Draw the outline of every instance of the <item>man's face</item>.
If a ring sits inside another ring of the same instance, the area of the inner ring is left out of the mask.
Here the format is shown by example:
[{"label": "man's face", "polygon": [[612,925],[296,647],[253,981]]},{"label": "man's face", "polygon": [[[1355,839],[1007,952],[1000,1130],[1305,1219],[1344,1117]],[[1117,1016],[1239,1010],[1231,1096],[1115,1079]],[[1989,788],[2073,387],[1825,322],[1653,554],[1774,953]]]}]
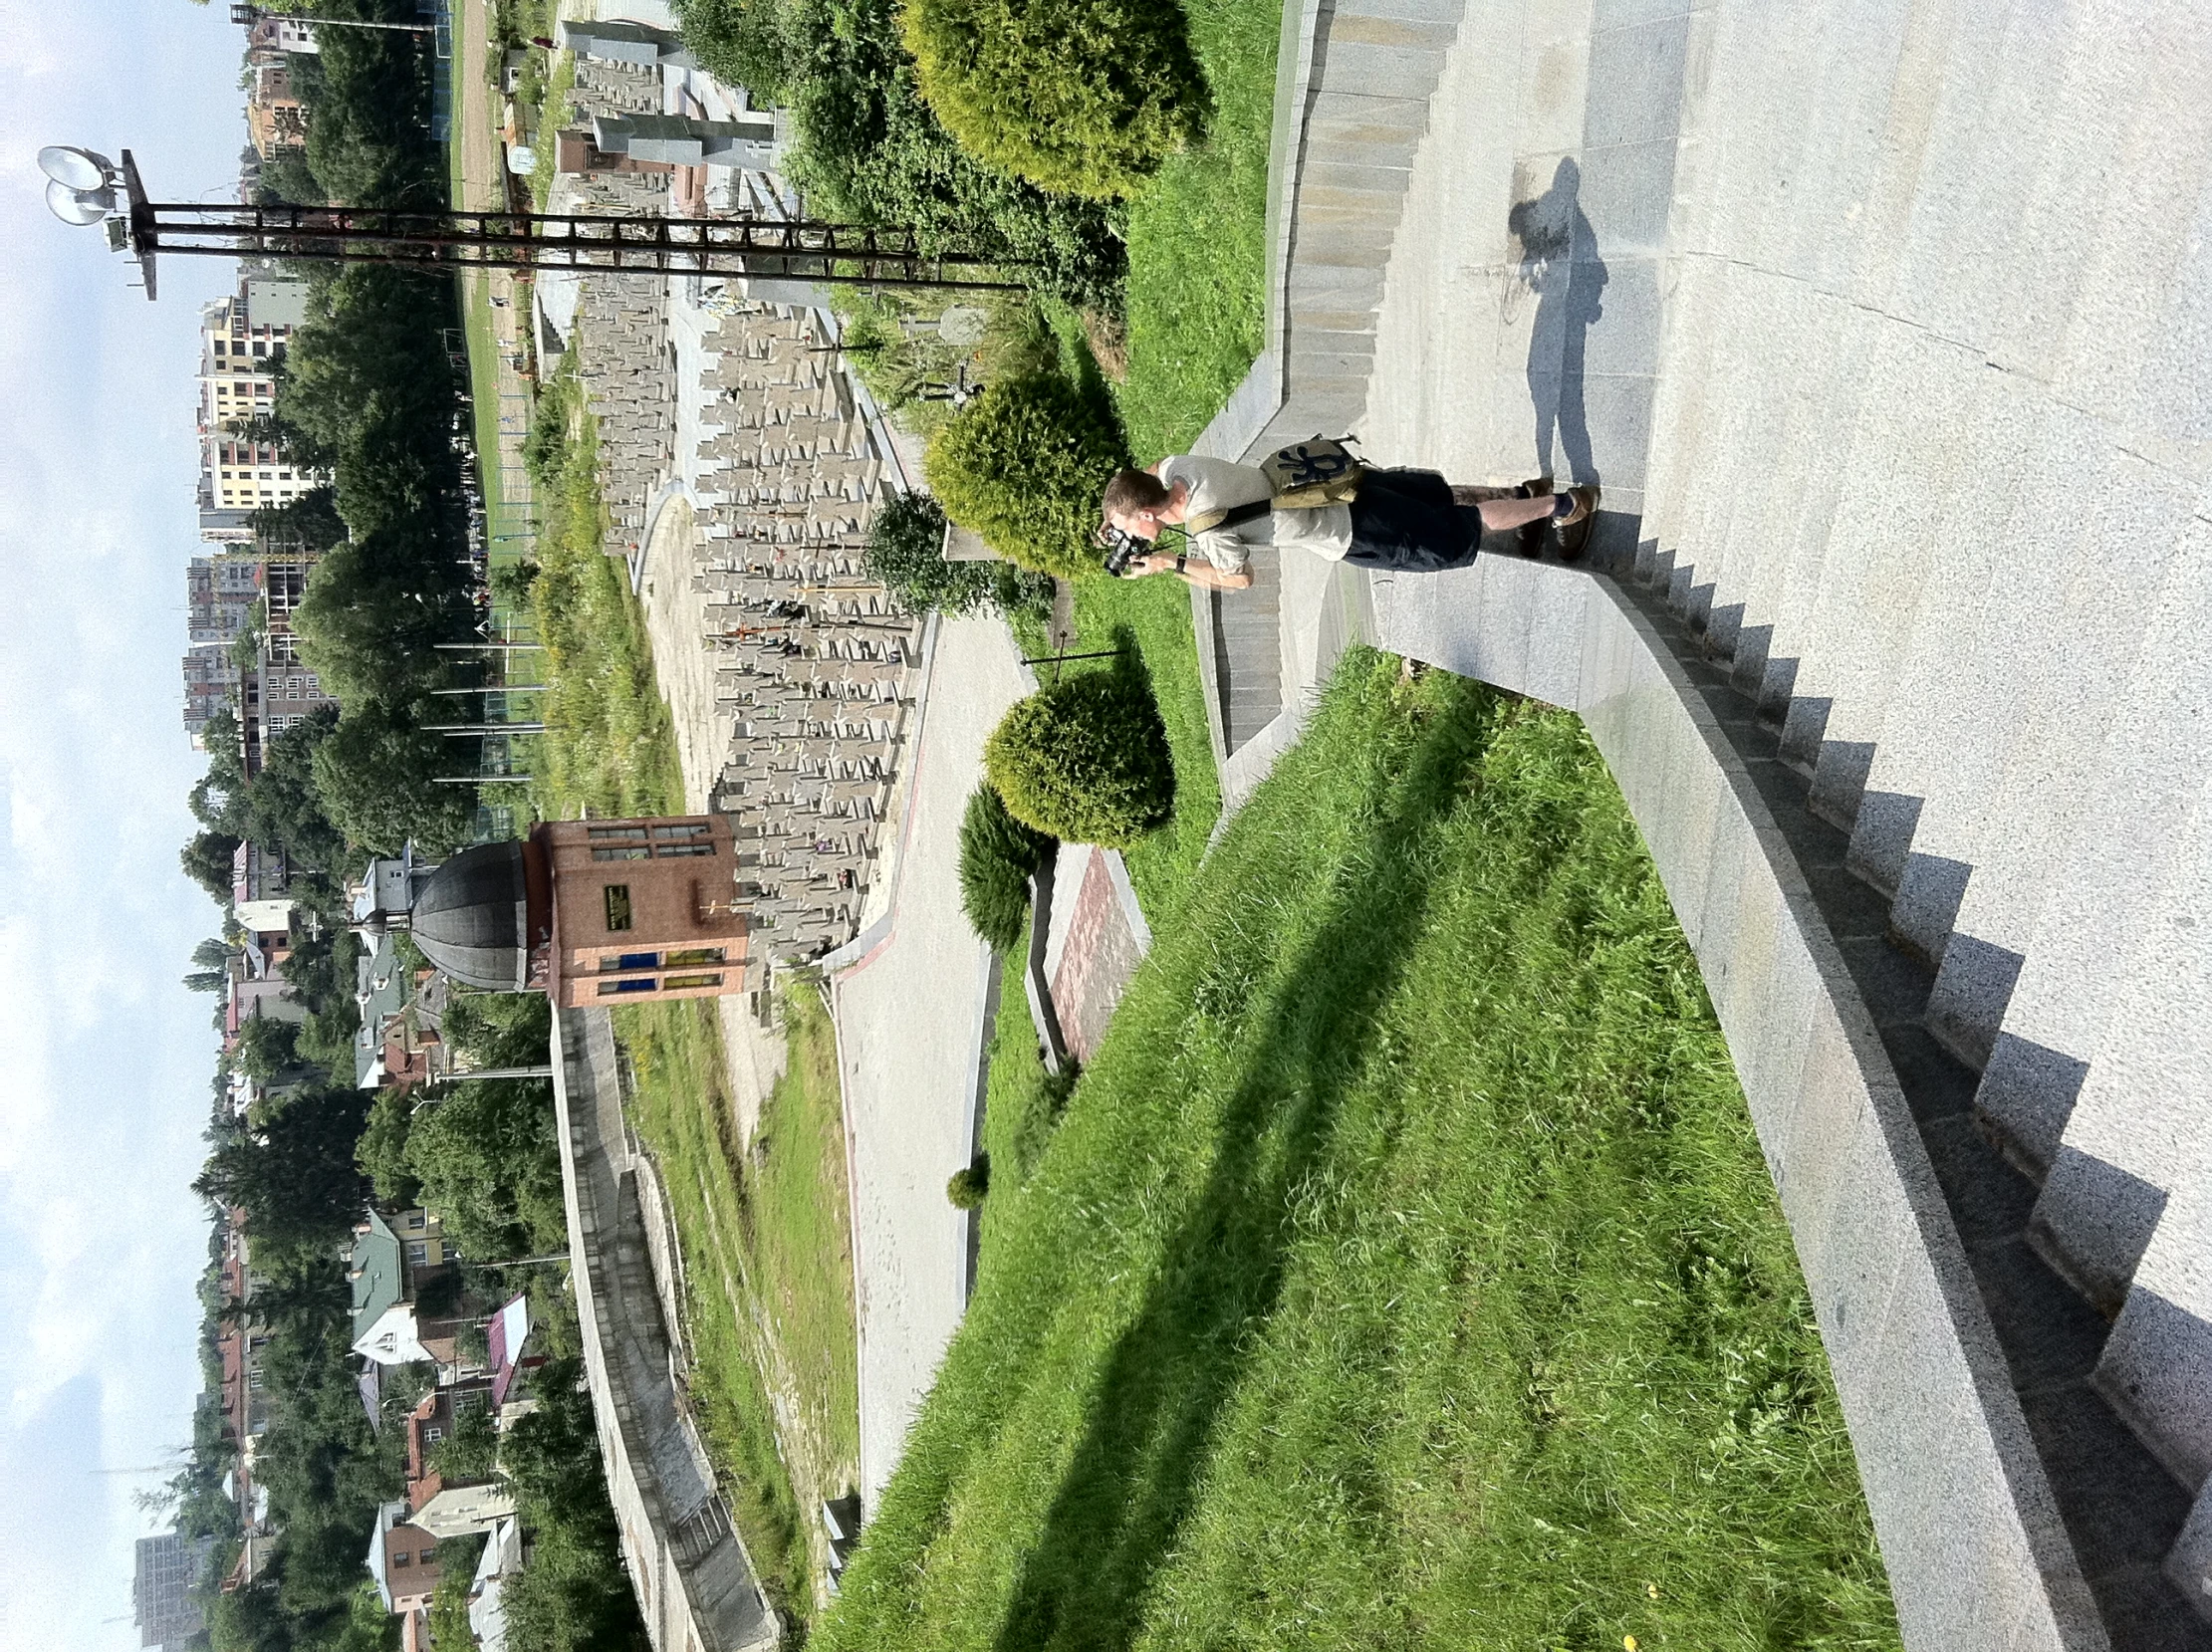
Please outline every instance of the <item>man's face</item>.
[{"label": "man's face", "polygon": [[1150,508],[1110,513],[1109,520],[1115,528],[1149,543],[1157,540],[1160,530],[1159,514]]}]

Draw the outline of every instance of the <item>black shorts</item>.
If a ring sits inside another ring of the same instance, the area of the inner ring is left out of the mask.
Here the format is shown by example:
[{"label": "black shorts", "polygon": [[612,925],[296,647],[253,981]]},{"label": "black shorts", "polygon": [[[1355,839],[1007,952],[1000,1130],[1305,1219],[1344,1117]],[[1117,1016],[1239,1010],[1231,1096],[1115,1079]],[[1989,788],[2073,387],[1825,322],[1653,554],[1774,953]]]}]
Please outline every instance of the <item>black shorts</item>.
[{"label": "black shorts", "polygon": [[1362,473],[1355,498],[1350,503],[1352,542],[1344,560],[1358,565],[1404,572],[1433,572],[1468,566],[1474,560],[1482,529],[1479,513],[1474,507],[1454,505],[1450,486],[1439,472],[1411,469],[1371,469]]}]

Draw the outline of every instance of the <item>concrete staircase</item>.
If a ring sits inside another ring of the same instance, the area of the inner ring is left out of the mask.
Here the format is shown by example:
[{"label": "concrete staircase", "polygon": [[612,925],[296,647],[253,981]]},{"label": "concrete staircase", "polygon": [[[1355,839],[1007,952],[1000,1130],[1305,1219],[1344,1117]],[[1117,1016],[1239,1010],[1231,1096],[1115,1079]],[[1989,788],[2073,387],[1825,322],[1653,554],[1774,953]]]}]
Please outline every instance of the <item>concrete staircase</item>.
[{"label": "concrete staircase", "polygon": [[2182,1543],[2197,1484],[2161,1462],[2164,1417],[2141,1404],[2141,1357],[2189,1359],[2188,1344],[2149,1349],[2127,1343],[2106,1317],[2119,1303],[2077,1290],[2067,1233],[2051,1220],[2051,1180],[2038,1176],[1989,1107],[1987,1074],[1965,1062],[1939,1033],[1940,965],[1896,925],[1894,891],[1866,878],[1856,817],[1823,793],[1825,747],[1800,744],[1794,732],[1814,716],[1795,695],[1770,691],[1774,657],[1718,644],[1696,570],[1648,546],[1626,579],[1631,595],[1675,653],[1747,767],[1812,887],[1813,896],[1877,1027],[1957,1229],[2061,1517],[2114,1649],[2212,1648],[2212,1627],[2192,1611],[2184,1592],[2203,1568],[2202,1542]]},{"label": "concrete staircase", "polygon": [[2085,1572],[2117,1647],[2210,1646],[2207,1511],[2181,1543],[2190,1506],[2212,1475],[2212,52],[2183,10],[1841,6],[1725,7],[1694,16],[1663,269],[1664,303],[1636,574],[1703,659],[1706,691],[1767,754],[1779,821],[1828,875],[1816,884],[1912,1099]]}]

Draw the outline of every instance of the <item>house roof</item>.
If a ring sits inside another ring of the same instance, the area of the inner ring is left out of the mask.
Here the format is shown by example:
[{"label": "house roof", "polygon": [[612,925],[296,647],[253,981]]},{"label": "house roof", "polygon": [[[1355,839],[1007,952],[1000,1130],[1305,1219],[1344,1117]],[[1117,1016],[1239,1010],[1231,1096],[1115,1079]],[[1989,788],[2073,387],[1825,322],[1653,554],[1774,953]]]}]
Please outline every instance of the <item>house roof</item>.
[{"label": "house roof", "polygon": [[390,1307],[401,1301],[403,1290],[400,1243],[381,1217],[371,1209],[363,1228],[358,1229],[348,1268],[352,1279],[352,1336],[357,1343]]},{"label": "house roof", "polygon": [[355,1041],[357,1085],[372,1087],[383,1077],[384,1031],[386,1023],[404,1009],[410,982],[389,934],[379,934],[373,951],[364,955],[358,965],[356,996],[361,1018]]},{"label": "house roof", "polygon": [[375,1526],[371,1534],[366,1564],[375,1582],[379,1595],[388,1612],[393,1605],[386,1573],[385,1539],[392,1527],[399,1522],[406,1510],[404,1502],[395,1500],[379,1507]]},{"label": "house roof", "polygon": [[380,1366],[373,1361],[368,1361],[358,1381],[357,1386],[372,1432],[380,1432],[381,1421],[380,1408]]}]

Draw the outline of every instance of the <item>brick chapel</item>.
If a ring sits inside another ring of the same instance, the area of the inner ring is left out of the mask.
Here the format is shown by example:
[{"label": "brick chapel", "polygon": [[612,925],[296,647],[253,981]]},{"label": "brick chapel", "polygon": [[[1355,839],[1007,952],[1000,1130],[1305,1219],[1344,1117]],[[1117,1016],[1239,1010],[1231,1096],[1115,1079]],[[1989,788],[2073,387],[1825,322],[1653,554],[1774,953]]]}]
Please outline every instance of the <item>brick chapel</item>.
[{"label": "brick chapel", "polygon": [[747,922],[736,906],[733,840],[726,817],[705,817],[541,823],[527,838],[475,845],[445,862],[427,879],[411,906],[410,937],[432,964],[456,981],[494,991],[546,991],[560,1008],[725,995],[744,990],[747,949]]}]

